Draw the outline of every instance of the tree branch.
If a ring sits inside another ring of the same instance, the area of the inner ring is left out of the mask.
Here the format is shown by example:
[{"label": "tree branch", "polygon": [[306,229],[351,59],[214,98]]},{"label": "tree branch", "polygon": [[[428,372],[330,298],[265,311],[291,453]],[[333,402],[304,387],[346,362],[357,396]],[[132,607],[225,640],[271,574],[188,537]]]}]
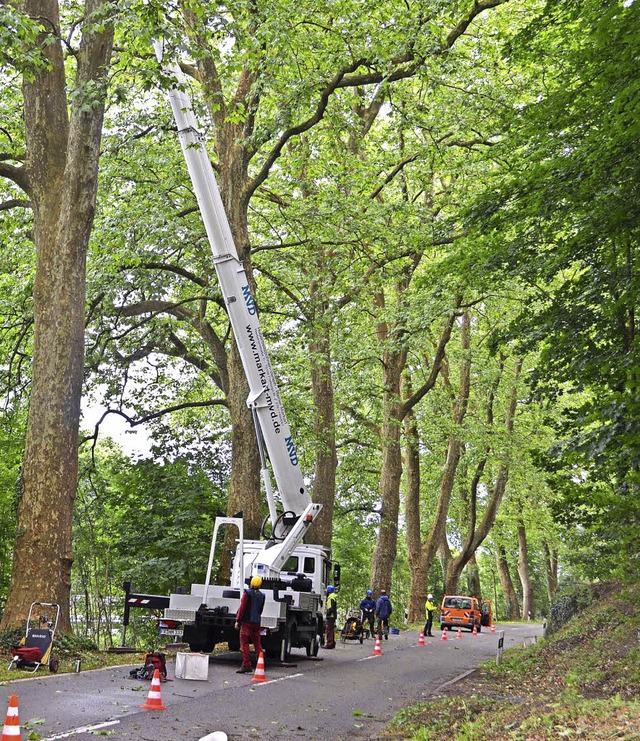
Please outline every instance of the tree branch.
[{"label": "tree branch", "polygon": [[[249,184],[246,194],[247,202],[256,190],[267,178],[271,168],[280,155],[287,142],[293,137],[305,132],[317,124],[323,117],[331,95],[339,89],[358,87],[372,84],[389,83],[408,78],[414,75],[423,63],[423,59],[411,52],[393,59],[395,69],[388,73],[374,71],[364,74],[352,74],[361,67],[373,67],[373,61],[363,58],[358,59],[337,72],[322,90],[314,113],[304,121],[286,130],[280,137],[267,157],[260,170]],[[472,8],[449,33],[441,47],[434,52],[433,56],[444,54],[449,51],[471,24],[475,18],[488,9],[501,5],[510,0],[476,0]]]},{"label": "tree branch", "polygon": [[4,211],[9,210],[13,208],[31,208],[33,203],[29,200],[12,199],[7,201],[0,203],[0,211]]},{"label": "tree branch", "polygon": [[430,375],[422,386],[408,399],[403,402],[401,414],[402,418],[432,389],[436,382],[443,362],[447,345],[450,339],[455,320],[460,314],[459,310],[462,304],[463,298],[461,294],[456,297],[455,308],[450,315],[442,331],[431,368]]},{"label": "tree branch", "polygon": [[332,94],[340,87],[340,83],[347,74],[354,71],[364,64],[365,60],[359,59],[336,73],[333,78],[322,91],[314,113],[305,121],[286,130],[280,137],[267,157],[260,170],[250,183],[247,189],[247,201],[255,191],[267,178],[271,168],[280,155],[287,142],[293,137],[305,132],[317,124],[323,117]]},{"label": "tree branch", "polygon": [[0,176],[8,179],[15,183],[19,187],[28,195],[31,195],[30,190],[30,185],[28,175],[24,166],[17,166],[9,164],[5,162],[0,162]]},{"label": "tree branch", "polygon": [[133,428],[178,411],[191,408],[204,408],[216,406],[226,406],[226,401],[223,399],[213,399],[208,401],[188,402],[174,405],[140,417],[135,418],[117,409],[107,409],[102,415],[94,427],[94,431],[93,435],[85,436],[79,442],[79,446],[90,440],[97,440],[100,426],[109,414],[114,414],[122,418]]},{"label": "tree branch", "polygon": [[371,200],[375,199],[386,186],[403,170],[405,166],[418,159],[419,155],[418,152],[406,158],[397,164],[391,172],[386,177],[380,186],[379,186],[370,194],[369,199]]},{"label": "tree branch", "polygon": [[133,267],[139,267],[150,270],[155,269],[176,274],[196,284],[201,287],[205,288],[210,285],[209,281],[203,279],[185,269],[168,263],[156,262],[151,261],[133,266],[125,266],[125,271]]}]

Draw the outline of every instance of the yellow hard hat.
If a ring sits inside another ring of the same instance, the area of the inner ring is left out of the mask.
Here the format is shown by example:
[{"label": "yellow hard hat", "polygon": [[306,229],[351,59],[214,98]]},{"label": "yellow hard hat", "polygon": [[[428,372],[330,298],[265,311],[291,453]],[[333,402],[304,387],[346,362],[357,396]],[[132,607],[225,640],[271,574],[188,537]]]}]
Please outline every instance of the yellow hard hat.
[{"label": "yellow hard hat", "polygon": [[261,586],[263,581],[261,576],[253,576],[250,582],[250,586],[257,589]]}]

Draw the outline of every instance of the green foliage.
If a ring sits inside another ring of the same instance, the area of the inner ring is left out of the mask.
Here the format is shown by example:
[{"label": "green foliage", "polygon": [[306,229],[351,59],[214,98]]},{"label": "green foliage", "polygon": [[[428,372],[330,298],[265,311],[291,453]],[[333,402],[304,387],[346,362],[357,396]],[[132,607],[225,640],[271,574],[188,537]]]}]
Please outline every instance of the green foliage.
[{"label": "green foliage", "polygon": [[4,651],[8,651],[13,646],[17,645],[24,636],[24,630],[16,629],[0,632],[0,648]]},{"label": "green foliage", "polygon": [[167,594],[204,578],[215,512],[224,506],[224,496],[207,471],[185,458],[162,462],[150,459],[133,462],[108,442],[98,446],[91,457],[83,454],[79,489],[75,508],[72,618],[76,626],[76,633],[110,645],[114,632],[119,631],[124,603],[122,584],[126,579],[132,581],[134,591]]},{"label": "green foliage", "polygon": [[10,66],[25,75],[27,79],[32,78],[36,70],[47,65],[47,59],[36,43],[39,36],[49,33],[50,29],[39,19],[33,19],[16,9],[15,5],[11,3],[3,3],[0,7],[0,67]]},{"label": "green foliage", "polygon": [[12,556],[20,488],[20,477],[25,429],[25,412],[18,407],[13,413],[8,413],[0,416],[0,519],[3,536],[0,542],[0,610],[4,605],[7,597],[11,572]]},{"label": "green foliage", "polygon": [[[599,576],[613,573],[616,557],[629,566],[627,555],[637,541],[640,512],[637,507],[639,451],[637,304],[639,296],[637,245],[640,228],[637,210],[640,142],[637,55],[640,44],[639,4],[594,1],[581,4],[552,0],[521,38],[514,57],[529,68],[532,93],[538,94],[511,112],[508,132],[492,154],[503,157],[507,166],[496,171],[498,179],[472,209],[470,225],[481,225],[486,253],[484,268],[496,275],[518,276],[532,298],[509,331],[523,348],[540,348],[540,358],[531,379],[536,396],[555,404],[554,422],[560,438],[546,460],[550,486],[563,493],[556,511],[563,521],[586,525],[585,543],[604,548],[605,558],[599,561]],[[625,526],[619,527],[622,512],[627,513]]]}]

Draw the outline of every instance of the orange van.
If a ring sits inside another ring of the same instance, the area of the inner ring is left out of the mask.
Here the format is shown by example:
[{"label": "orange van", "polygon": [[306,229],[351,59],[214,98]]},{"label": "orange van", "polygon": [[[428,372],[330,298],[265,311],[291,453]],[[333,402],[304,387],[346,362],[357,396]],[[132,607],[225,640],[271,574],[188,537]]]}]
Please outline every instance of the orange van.
[{"label": "orange van", "polygon": [[492,620],[491,603],[487,600],[480,603],[475,597],[463,595],[444,595],[440,613],[440,629],[447,628],[465,627],[472,631],[475,624],[477,632],[481,632],[482,626],[491,625]]}]

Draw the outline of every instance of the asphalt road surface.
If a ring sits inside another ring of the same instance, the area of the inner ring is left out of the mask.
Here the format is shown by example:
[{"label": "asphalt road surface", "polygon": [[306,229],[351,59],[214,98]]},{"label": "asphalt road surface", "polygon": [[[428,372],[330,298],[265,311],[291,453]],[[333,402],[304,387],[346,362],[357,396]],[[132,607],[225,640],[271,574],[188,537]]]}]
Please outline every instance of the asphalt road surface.
[{"label": "asphalt road surface", "polygon": [[267,662],[265,669],[266,683],[252,683],[253,674],[236,674],[241,662],[239,652],[210,657],[207,680],[175,679],[173,663],[168,664],[168,681],[160,685],[161,701],[166,710],[142,710],[149,697],[150,682],[129,679],[130,666],[54,675],[41,670],[33,676],[16,669],[16,680],[4,685],[7,705],[12,693],[18,696],[20,725],[23,739],[33,730],[45,741],[106,738],[121,741],[197,741],[218,730],[226,733],[230,741],[245,739],[317,739],[322,741],[375,739],[398,710],[429,697],[445,683],[454,682],[484,661],[496,656],[500,631],[504,631],[503,648],[507,649],[543,632],[539,624],[503,624],[494,635],[486,629],[475,637],[467,631],[449,631],[447,641],[443,641],[439,630],[420,647],[417,631],[405,631],[382,642],[382,656],[374,655],[374,640],[339,642],[335,650],[321,650],[317,660],[307,658],[304,651],[294,651],[289,665]]}]

